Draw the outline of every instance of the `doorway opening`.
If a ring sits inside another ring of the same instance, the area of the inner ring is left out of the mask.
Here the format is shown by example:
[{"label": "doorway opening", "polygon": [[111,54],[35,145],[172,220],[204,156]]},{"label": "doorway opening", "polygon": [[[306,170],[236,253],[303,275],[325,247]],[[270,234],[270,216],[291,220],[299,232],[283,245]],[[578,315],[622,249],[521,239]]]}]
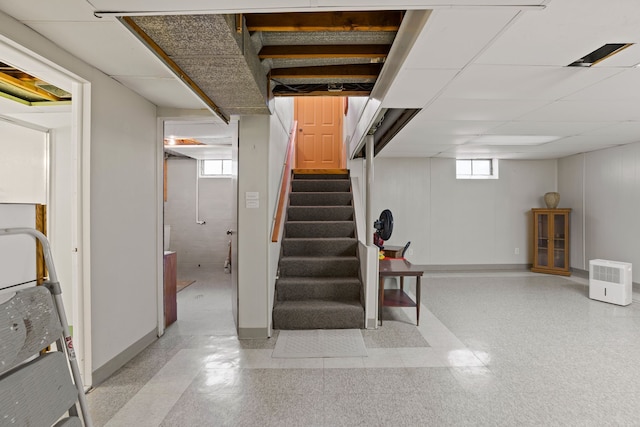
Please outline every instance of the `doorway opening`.
[{"label": "doorway opening", "polygon": [[[228,125],[210,118],[193,119],[163,119],[163,228],[164,246],[163,259],[164,285],[162,318],[163,326],[168,334],[205,336],[220,335],[236,335],[233,305],[233,285],[235,277],[231,253],[232,236],[227,233],[236,227],[237,174],[234,165],[234,147],[237,154],[237,122],[233,121]],[[175,262],[175,270],[170,269]]]},{"label": "doorway opening", "polygon": [[[5,89],[10,91],[15,89],[18,93],[27,92],[27,100],[10,95],[0,97],[0,116],[3,120],[25,128],[36,129],[46,135],[47,147],[44,161],[45,165],[46,195],[44,202],[45,210],[46,234],[50,242],[57,274],[62,290],[63,302],[73,338],[79,369],[86,389],[92,386],[91,319],[91,306],[89,249],[90,245],[89,187],[90,167],[89,146],[90,84],[60,67],[46,62],[22,46],[0,39],[0,62],[5,65],[4,71],[19,74],[12,80],[8,78],[4,80],[15,83],[14,87]],[[29,92],[39,92],[44,98],[52,98],[43,103],[39,98],[31,99]],[[12,140],[14,149],[19,141]],[[6,149],[13,150],[10,143]]]}]

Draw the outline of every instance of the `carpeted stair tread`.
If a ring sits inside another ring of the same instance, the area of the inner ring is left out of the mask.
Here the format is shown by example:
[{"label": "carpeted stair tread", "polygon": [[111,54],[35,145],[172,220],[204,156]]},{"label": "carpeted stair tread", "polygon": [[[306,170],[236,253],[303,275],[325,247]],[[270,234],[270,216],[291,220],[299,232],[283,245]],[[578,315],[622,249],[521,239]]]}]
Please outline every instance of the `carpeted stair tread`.
[{"label": "carpeted stair tread", "polygon": [[287,219],[290,221],[353,221],[354,219],[353,206],[289,206],[287,213]]},{"label": "carpeted stair tread", "polygon": [[274,327],[278,329],[360,329],[364,328],[364,308],[359,300],[336,301],[316,300],[301,301],[277,301],[274,305],[273,317]]},{"label": "carpeted stair tread", "polygon": [[316,299],[337,301],[344,300],[358,300],[360,297],[360,288],[361,284],[359,278],[355,277],[283,277],[278,280],[278,293],[277,297],[279,301]]},{"label": "carpeted stair tread", "polygon": [[289,277],[293,276],[304,277],[358,277],[360,264],[358,258],[354,256],[306,257],[287,256],[280,259],[279,277]]},{"label": "carpeted stair tread", "polygon": [[355,237],[355,225],[353,221],[287,221],[285,224],[285,237]]},{"label": "carpeted stair tread", "polygon": [[352,194],[349,192],[293,192],[289,194],[289,206],[352,206]]},{"label": "carpeted stair tread", "polygon": [[338,179],[329,180],[325,179],[321,180],[313,180],[309,179],[303,180],[292,180],[292,192],[350,192],[350,180],[336,180]]},{"label": "carpeted stair tread", "polygon": [[348,237],[336,237],[328,238],[324,237],[316,238],[308,238],[304,237],[296,238],[291,238],[287,237],[282,240],[282,244],[283,256],[357,256],[357,239]]},{"label": "carpeted stair tread", "polygon": [[294,173],[293,180],[349,180],[349,174],[302,174]]}]

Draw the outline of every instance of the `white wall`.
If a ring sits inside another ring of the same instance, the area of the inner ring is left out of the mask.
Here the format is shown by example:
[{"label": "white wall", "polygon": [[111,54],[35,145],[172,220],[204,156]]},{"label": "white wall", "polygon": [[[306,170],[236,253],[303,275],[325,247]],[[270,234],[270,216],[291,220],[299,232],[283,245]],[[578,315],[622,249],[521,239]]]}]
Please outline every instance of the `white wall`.
[{"label": "white wall", "polygon": [[574,215],[572,219],[572,233],[582,234],[581,224],[575,221],[584,221],[584,257],[572,257],[572,267],[587,270],[589,260],[599,258],[634,263],[633,282],[640,282],[640,247],[638,240],[640,233],[640,223],[637,219],[640,208],[640,143],[627,145],[569,157],[559,161],[559,172],[561,200],[566,196],[581,203],[584,194],[584,215]]},{"label": "white wall", "polygon": [[206,222],[201,225],[196,223],[196,210],[195,191],[197,172],[197,161],[189,158],[169,158],[167,169],[167,198],[164,211],[164,223],[171,226],[170,239],[170,249],[177,252],[178,268],[179,273],[187,269],[209,266],[222,271],[228,254],[229,237],[225,232],[232,228],[232,183],[230,178],[200,178],[199,183],[199,219]]},{"label": "white wall", "polygon": [[560,207],[570,207],[572,210],[570,218],[570,267],[585,270],[588,270],[588,260],[585,265],[584,242],[584,219],[585,215],[584,206],[584,183],[583,174],[585,162],[585,154],[580,154],[558,160],[558,191],[560,195]]},{"label": "white wall", "polygon": [[48,207],[48,213],[49,221],[47,229],[57,274],[62,288],[62,295],[69,324],[74,325],[78,316],[76,304],[72,303],[77,299],[76,290],[72,284],[72,271],[74,247],[72,240],[75,201],[73,197],[75,183],[73,177],[75,166],[73,152],[71,145],[71,129],[68,122],[64,127],[51,130],[50,137],[51,168],[50,173],[50,203]]},{"label": "white wall", "polygon": [[48,168],[48,140],[47,133],[40,130],[36,130],[18,124],[0,120],[0,203],[20,203],[47,204]]},{"label": "white wall", "polygon": [[91,218],[92,318],[94,370],[111,359],[143,337],[156,329],[157,317],[156,293],[157,277],[156,273],[157,255],[157,243],[156,180],[156,151],[157,147],[155,106],[116,82],[97,72],[92,77],[91,188]]},{"label": "white wall", "polygon": [[[268,174],[269,152],[270,116],[241,116],[239,124],[238,178],[238,265],[236,270],[238,281],[238,332],[240,338],[263,337],[267,335],[269,313],[268,298],[269,251],[271,216],[269,197],[269,183]],[[247,207],[246,193],[258,193],[258,207]]]},{"label": "white wall", "polygon": [[22,24],[0,12],[0,26],[3,36],[25,47],[49,62],[64,69],[91,84],[91,103],[87,110],[90,114],[90,160],[83,167],[90,170],[90,230],[91,282],[82,285],[91,289],[92,365],[94,371],[143,338],[156,330],[157,315],[156,294],[158,255],[157,233],[158,229],[156,179],[156,150],[158,139],[156,135],[156,107],[109,77],[76,58]]},{"label": "white wall", "polygon": [[[531,244],[531,208],[544,206],[543,193],[556,190],[556,160],[525,161],[521,160],[500,160],[500,176],[499,180],[457,180],[455,176],[455,163],[454,159],[406,158],[376,158],[374,168],[375,174],[373,208],[375,217],[384,209],[390,209],[394,216],[394,230],[388,245],[403,245],[408,241],[412,242],[406,257],[413,263],[434,265],[515,264],[527,264],[532,262]],[[514,254],[517,247],[520,254]]]}]

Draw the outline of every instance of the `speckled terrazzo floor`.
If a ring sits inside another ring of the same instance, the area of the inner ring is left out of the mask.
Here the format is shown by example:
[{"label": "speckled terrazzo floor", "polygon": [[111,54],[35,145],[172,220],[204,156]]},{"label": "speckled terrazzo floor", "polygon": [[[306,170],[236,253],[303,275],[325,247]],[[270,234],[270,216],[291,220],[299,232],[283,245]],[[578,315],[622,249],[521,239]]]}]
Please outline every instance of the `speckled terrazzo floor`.
[{"label": "speckled terrazzo floor", "polygon": [[292,359],[271,357],[278,333],[268,340],[237,341],[229,307],[229,276],[221,272],[201,271],[189,274],[198,281],[179,293],[179,319],[166,334],[87,396],[96,426],[405,426],[444,426],[448,425],[527,426],[567,425],[571,426],[640,425],[640,301],[625,308],[590,300],[583,280],[519,272],[503,273],[426,274],[423,283],[421,320],[419,328],[412,324],[416,309],[393,309],[379,331],[363,331],[368,357]]}]

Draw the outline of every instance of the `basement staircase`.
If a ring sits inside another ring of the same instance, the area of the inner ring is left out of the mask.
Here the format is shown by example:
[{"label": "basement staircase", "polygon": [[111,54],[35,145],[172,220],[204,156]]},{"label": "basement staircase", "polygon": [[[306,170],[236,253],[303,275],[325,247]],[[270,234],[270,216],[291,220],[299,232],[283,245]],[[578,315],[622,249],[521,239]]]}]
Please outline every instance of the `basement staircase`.
[{"label": "basement staircase", "polygon": [[294,170],[285,224],[273,312],[273,325],[275,329],[364,329],[363,285],[360,276],[360,265],[350,182],[348,170],[324,171],[320,173],[308,173],[314,171]]}]

